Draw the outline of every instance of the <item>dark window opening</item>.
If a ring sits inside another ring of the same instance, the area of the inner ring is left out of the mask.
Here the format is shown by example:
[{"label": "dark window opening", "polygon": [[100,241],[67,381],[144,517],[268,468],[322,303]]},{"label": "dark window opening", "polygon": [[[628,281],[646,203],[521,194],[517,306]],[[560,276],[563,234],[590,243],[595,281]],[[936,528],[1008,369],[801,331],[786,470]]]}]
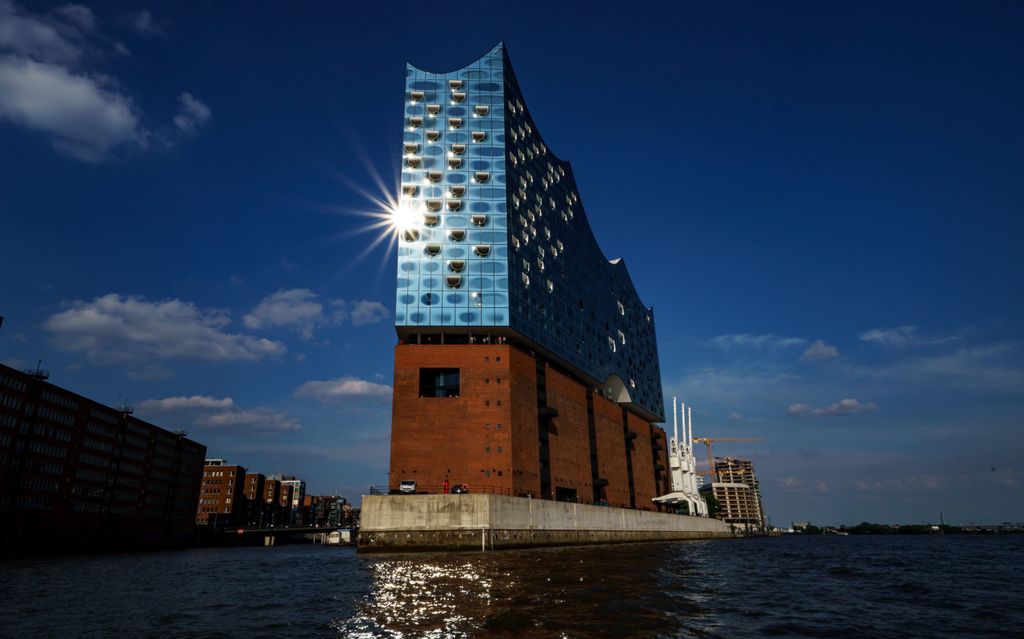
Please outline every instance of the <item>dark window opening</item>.
[{"label": "dark window opening", "polygon": [[419,396],[424,397],[458,397],[460,393],[460,370],[456,368],[443,369],[437,368],[422,368],[420,372],[420,383]]},{"label": "dark window opening", "polygon": [[566,502],[577,502],[577,490],[564,487],[556,487],[556,500]]}]

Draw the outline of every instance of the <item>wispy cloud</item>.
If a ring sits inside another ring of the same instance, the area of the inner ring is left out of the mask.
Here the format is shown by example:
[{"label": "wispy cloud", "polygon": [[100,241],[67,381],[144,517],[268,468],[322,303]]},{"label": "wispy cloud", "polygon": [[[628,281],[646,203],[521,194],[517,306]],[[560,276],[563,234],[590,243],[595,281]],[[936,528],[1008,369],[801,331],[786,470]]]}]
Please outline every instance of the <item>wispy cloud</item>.
[{"label": "wispy cloud", "polygon": [[819,479],[807,481],[797,477],[790,476],[780,478],[777,482],[778,489],[789,492],[806,493],[810,492],[825,493],[830,492],[830,488],[827,482]]},{"label": "wispy cloud", "polygon": [[926,490],[934,490],[946,487],[952,479],[946,475],[930,474],[918,474],[900,478],[857,480],[853,483],[856,489],[863,492],[880,492]]},{"label": "wispy cloud", "polygon": [[22,126],[50,134],[54,148],[85,162],[105,159],[112,148],[127,143],[143,148],[147,145],[145,132],[140,129],[137,110],[131,99],[119,91],[117,85],[110,80],[73,72],[59,65],[9,55],[0,57],[0,117]]},{"label": "wispy cloud", "polygon": [[324,313],[324,306],[318,299],[318,295],[308,289],[291,289],[278,291],[262,299],[254,309],[243,317],[243,322],[246,327],[252,329],[259,329],[267,327],[285,327],[296,331],[306,338],[310,338],[316,328],[329,322]]},{"label": "wispy cloud", "polygon": [[263,407],[258,407],[253,409],[228,411],[206,414],[199,417],[194,421],[197,426],[224,429],[239,429],[248,431],[285,432],[298,431],[302,429],[298,419],[290,418],[269,408]]},{"label": "wispy cloud", "polygon": [[391,398],[392,387],[387,385],[367,381],[352,377],[343,377],[336,379],[304,382],[295,392],[296,397],[308,397],[323,401],[338,402],[354,398]]},{"label": "wispy cloud", "polygon": [[234,400],[230,397],[218,398],[207,396],[193,395],[195,396],[177,396],[160,399],[151,399],[143,401],[137,407],[140,411],[164,412],[194,409],[230,409],[236,407]]},{"label": "wispy cloud", "polygon": [[204,103],[187,92],[183,92],[178,99],[179,103],[177,113],[173,119],[174,124],[182,133],[191,135],[195,133],[199,127],[208,122],[212,118],[212,113],[209,107]]},{"label": "wispy cloud", "polygon": [[146,10],[141,10],[125,16],[122,22],[132,30],[139,34],[146,35],[163,35],[164,29],[150,12]]},{"label": "wispy cloud", "polygon": [[797,417],[838,416],[875,411],[879,407],[873,402],[863,403],[855,399],[844,399],[828,406],[815,408],[805,404],[798,403],[790,405],[787,409],[787,414]]},{"label": "wispy cloud", "polygon": [[381,322],[385,320],[389,317],[389,313],[385,306],[379,302],[364,300],[358,300],[350,303],[349,311],[353,325],[357,326]]},{"label": "wispy cloud", "polygon": [[835,358],[839,356],[837,347],[827,344],[821,340],[817,340],[805,350],[800,359],[805,362],[810,361],[822,360]]},{"label": "wispy cloud", "polygon": [[301,425],[297,419],[289,417],[269,407],[261,406],[250,408],[240,408],[231,397],[216,398],[211,396],[195,395],[191,396],[175,396],[159,399],[148,399],[136,405],[140,413],[161,417],[174,416],[190,420],[195,427],[217,430],[255,432],[291,432],[301,430]]},{"label": "wispy cloud", "polygon": [[50,317],[43,326],[54,335],[58,349],[85,356],[92,363],[129,362],[148,362],[154,359],[190,359],[220,361],[254,361],[283,354],[287,348],[279,342],[250,335],[226,332],[224,328],[231,322],[226,311],[198,308],[192,303],[176,299],[151,302],[139,296],[123,296],[112,293],[92,300],[72,302],[69,308]]},{"label": "wispy cloud", "polygon": [[249,313],[242,318],[246,328],[257,329],[268,327],[280,327],[295,331],[307,339],[311,338],[315,330],[322,327],[339,324],[350,319],[352,324],[356,326],[379,322],[389,317],[387,311],[380,302],[361,300],[353,302],[337,299],[322,302],[319,295],[308,289],[298,289],[280,290],[266,297]]},{"label": "wispy cloud", "polygon": [[758,334],[743,333],[719,335],[710,340],[713,344],[723,349],[742,348],[788,348],[805,344],[808,340],[801,338],[787,337],[770,334]]},{"label": "wispy cloud", "polygon": [[928,336],[920,334],[917,327],[912,325],[906,325],[893,328],[879,329],[878,328],[863,332],[858,335],[859,339],[863,341],[883,346],[901,348],[911,346],[942,344],[958,340],[959,336],[949,335],[936,335]]},{"label": "wispy cloud", "polygon": [[905,358],[892,363],[874,367],[862,366],[849,368],[848,374],[853,378],[879,381],[890,385],[928,387],[942,386],[986,394],[999,393],[1024,393],[1024,369],[1021,365],[1021,345],[1014,342],[998,342],[990,344],[960,347],[945,353],[926,356]]},{"label": "wispy cloud", "polygon": [[[0,0],[0,119],[47,135],[55,149],[81,161],[98,162],[109,158],[115,149],[148,149],[155,138],[168,147],[176,140],[159,128],[155,131],[143,126],[141,112],[129,93],[116,79],[93,68],[104,57],[127,54],[125,46],[101,33],[98,19],[87,6],[71,3],[45,13],[35,13],[7,0]],[[190,132],[210,118],[209,109],[187,92],[179,97],[179,115]],[[174,124],[183,130],[176,117]]]}]

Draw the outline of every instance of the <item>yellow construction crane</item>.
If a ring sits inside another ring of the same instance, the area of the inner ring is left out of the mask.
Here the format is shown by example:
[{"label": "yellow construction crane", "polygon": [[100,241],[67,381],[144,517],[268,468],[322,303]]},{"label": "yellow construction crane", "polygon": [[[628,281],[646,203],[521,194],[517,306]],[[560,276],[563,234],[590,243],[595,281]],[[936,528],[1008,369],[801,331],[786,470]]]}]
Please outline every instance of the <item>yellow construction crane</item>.
[{"label": "yellow construction crane", "polygon": [[708,465],[708,470],[707,475],[712,482],[716,481],[714,470],[714,466],[712,450],[712,442],[753,442],[762,441],[762,438],[717,437],[693,437],[693,442],[700,442],[705,444],[707,449]]}]

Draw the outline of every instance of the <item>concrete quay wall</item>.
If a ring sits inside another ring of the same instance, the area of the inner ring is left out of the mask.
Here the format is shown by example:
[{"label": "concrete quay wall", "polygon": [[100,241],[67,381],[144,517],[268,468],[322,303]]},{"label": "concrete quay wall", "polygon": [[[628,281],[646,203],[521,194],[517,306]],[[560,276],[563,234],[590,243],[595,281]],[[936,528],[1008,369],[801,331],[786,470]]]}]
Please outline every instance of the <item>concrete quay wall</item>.
[{"label": "concrete quay wall", "polygon": [[714,519],[487,494],[450,495],[396,495],[363,497],[358,545],[361,552],[395,552],[441,550],[488,550],[492,549],[690,539],[725,538],[734,536],[730,525]]}]

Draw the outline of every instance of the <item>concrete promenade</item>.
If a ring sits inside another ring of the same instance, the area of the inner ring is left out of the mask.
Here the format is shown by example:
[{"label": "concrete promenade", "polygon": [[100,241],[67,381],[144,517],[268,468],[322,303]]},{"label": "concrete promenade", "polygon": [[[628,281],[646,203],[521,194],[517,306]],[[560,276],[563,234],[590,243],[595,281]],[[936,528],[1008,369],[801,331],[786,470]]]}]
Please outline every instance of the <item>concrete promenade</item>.
[{"label": "concrete promenade", "polygon": [[725,538],[734,536],[729,525],[714,519],[487,494],[457,494],[453,495],[396,495],[363,497],[358,545],[361,552],[396,552],[442,550],[482,550],[544,546],[575,545],[688,539]]}]

